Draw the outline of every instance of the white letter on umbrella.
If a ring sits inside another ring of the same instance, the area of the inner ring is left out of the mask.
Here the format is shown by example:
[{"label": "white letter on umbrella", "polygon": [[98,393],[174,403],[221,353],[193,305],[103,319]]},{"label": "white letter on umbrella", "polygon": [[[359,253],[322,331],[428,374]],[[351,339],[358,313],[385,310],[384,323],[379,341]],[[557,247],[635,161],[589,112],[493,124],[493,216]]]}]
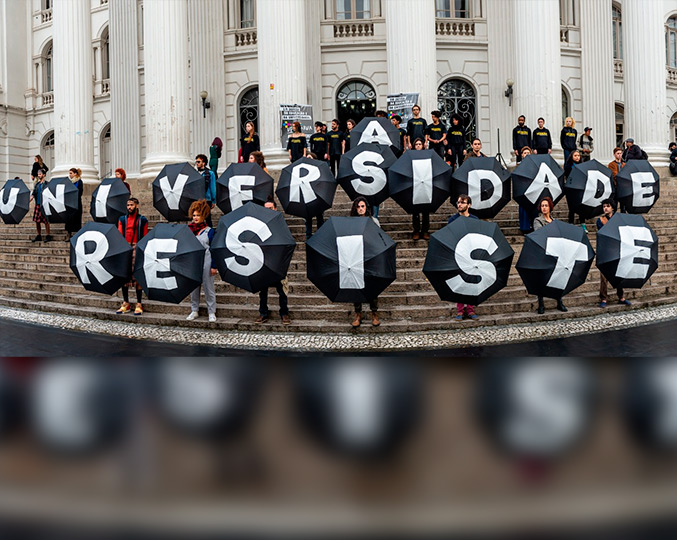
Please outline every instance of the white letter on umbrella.
[{"label": "white letter on umbrella", "polygon": [[57,213],[66,211],[64,192],[65,193],[65,184],[58,184],[56,187],[56,195],[52,194],[49,188],[43,189],[43,208],[46,215],[51,216],[53,211]]},{"label": "white letter on umbrella", "polygon": [[653,185],[655,182],[653,175],[649,172],[635,172],[630,175],[632,181],[633,197],[633,205],[637,207],[650,206],[654,204],[655,200],[655,195],[653,192]]},{"label": "white letter on umbrella", "polygon": [[362,289],[365,287],[364,274],[364,240],[362,235],[352,235],[348,236],[337,237],[338,262],[339,266],[339,287],[342,289]]},{"label": "white letter on umbrella", "polygon": [[[99,283],[102,285],[109,281],[114,277],[102,267],[101,262],[105,257],[109,247],[109,243],[105,235],[98,231],[84,231],[78,238],[75,246],[76,266],[79,276],[84,284],[90,284],[90,282],[87,270],[92,273]],[[93,252],[89,253],[85,253],[85,242],[95,242],[95,248]]]},{"label": "white letter on umbrella", "polygon": [[[313,201],[317,198],[310,184],[320,178],[320,169],[316,166],[302,163],[293,167],[291,175],[290,186],[290,202],[300,203],[301,192],[305,203]],[[301,177],[300,171],[306,171],[305,175]]]},{"label": "white letter on umbrella", "polygon": [[392,143],[385,130],[377,120],[371,120],[363,132],[358,143],[358,144],[367,143],[378,143],[389,147]]},{"label": "white letter on umbrella", "polygon": [[178,245],[178,240],[174,239],[152,238],[147,244],[144,253],[144,260],[143,269],[148,287],[163,290],[172,290],[177,288],[177,282],[174,276],[163,278],[158,276],[158,272],[171,272],[170,259],[165,257],[160,258],[157,253],[176,253]]},{"label": "white letter on umbrella", "polygon": [[414,205],[419,204],[428,204],[432,202],[433,183],[432,160],[429,158],[422,160],[412,160],[413,184],[413,198],[412,202]]},{"label": "white letter on umbrella", "polygon": [[187,174],[179,174],[175,182],[173,187],[169,185],[169,180],[166,176],[160,179],[159,183],[164,196],[167,202],[168,208],[172,210],[179,210],[179,203],[186,183],[188,178]]},{"label": "white letter on umbrella", "polygon": [[547,188],[549,189],[553,199],[557,199],[561,195],[562,191],[556,176],[547,164],[541,163],[538,173],[525,192],[527,199],[533,203],[536,203],[541,196],[542,192]]},{"label": "white letter on umbrella", "polygon": [[10,214],[16,205],[18,194],[20,190],[16,187],[9,189],[9,192],[6,203],[4,202],[5,192],[5,187],[0,192],[0,214]]},{"label": "white letter on umbrella", "polygon": [[107,216],[106,204],[109,194],[111,188],[111,184],[99,186],[95,203],[95,209],[96,217],[103,218]]},{"label": "white letter on umbrella", "polygon": [[[490,208],[501,199],[502,191],[502,183],[500,178],[493,170],[473,170],[468,173],[468,194],[473,202],[473,207],[478,210]],[[481,200],[481,186],[482,180],[487,180],[492,184],[493,188],[492,195],[486,200]]]},{"label": "white letter on umbrella", "polygon": [[568,283],[577,261],[587,261],[587,247],[583,243],[564,238],[547,238],[546,247],[546,255],[552,256],[557,259],[554,270],[547,284],[548,287],[564,290]]},{"label": "white letter on umbrella", "polygon": [[[583,204],[591,207],[595,207],[600,205],[602,201],[610,197],[612,192],[611,179],[600,171],[594,170],[590,170],[587,175],[585,190],[582,199]],[[603,193],[598,197],[596,197],[597,188],[599,183],[602,183],[603,187]]]},{"label": "white letter on umbrella", "polygon": [[353,158],[353,168],[356,174],[362,177],[369,177],[374,178],[372,182],[366,183],[360,178],[356,178],[351,181],[352,186],[359,194],[367,196],[375,194],[379,192],[385,187],[387,182],[385,171],[375,166],[365,164],[370,161],[377,165],[382,163],[384,159],[379,153],[371,151],[363,151]]},{"label": "white letter on umbrella", "polygon": [[[244,202],[253,200],[253,195],[252,190],[255,184],[255,177],[251,175],[235,175],[230,178],[228,185],[229,193],[229,198],[232,211],[244,205]],[[245,186],[251,189],[244,189]]]},{"label": "white letter on umbrella", "polygon": [[[646,227],[624,226],[619,226],[620,248],[620,258],[616,273],[617,277],[622,278],[637,279],[645,279],[649,269],[648,262],[651,258],[651,252],[650,247],[637,245],[637,241],[642,241],[652,243],[653,241],[650,230]],[[647,261],[646,263],[637,263],[635,259],[639,259]]]},{"label": "white letter on umbrella", "polygon": [[468,233],[456,245],[454,256],[459,269],[468,275],[480,277],[480,281],[476,283],[469,283],[460,275],[456,275],[445,282],[453,292],[466,295],[479,295],[496,282],[496,269],[494,264],[489,261],[473,259],[471,255],[476,250],[485,250],[491,255],[499,248],[491,237],[477,233]]},{"label": "white letter on umbrella", "polygon": [[[239,240],[240,235],[246,231],[250,231],[255,234],[264,242],[272,236],[272,233],[267,225],[263,221],[251,216],[245,216],[230,226],[227,231],[225,242],[226,246],[234,255],[225,259],[227,268],[237,274],[247,277],[253,275],[263,267],[265,258],[261,247],[255,243],[243,242]],[[236,259],[237,256],[247,260],[246,264],[240,264]]]}]

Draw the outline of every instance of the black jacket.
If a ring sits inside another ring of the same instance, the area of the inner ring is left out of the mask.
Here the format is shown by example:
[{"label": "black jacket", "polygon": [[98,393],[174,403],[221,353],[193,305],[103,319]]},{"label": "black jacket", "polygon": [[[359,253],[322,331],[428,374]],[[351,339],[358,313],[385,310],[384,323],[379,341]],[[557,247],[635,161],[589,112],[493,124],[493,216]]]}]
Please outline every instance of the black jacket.
[{"label": "black jacket", "polygon": [[622,160],[626,162],[630,160],[636,160],[647,159],[642,149],[636,144],[632,144],[632,146],[626,148],[622,155]]},{"label": "black jacket", "polygon": [[546,151],[552,149],[552,141],[550,133],[547,128],[543,127],[544,128],[537,128],[533,131],[532,140],[533,141],[532,146],[533,149],[541,152]]},{"label": "black jacket", "polygon": [[526,146],[531,148],[532,140],[532,133],[530,128],[526,126],[521,126],[517,125],[513,130],[512,135],[513,146],[513,150],[520,152],[522,148]]},{"label": "black jacket", "polygon": [[568,150],[572,151],[576,149],[576,144],[577,132],[574,128],[568,127],[563,127],[560,134],[560,143],[563,150]]}]

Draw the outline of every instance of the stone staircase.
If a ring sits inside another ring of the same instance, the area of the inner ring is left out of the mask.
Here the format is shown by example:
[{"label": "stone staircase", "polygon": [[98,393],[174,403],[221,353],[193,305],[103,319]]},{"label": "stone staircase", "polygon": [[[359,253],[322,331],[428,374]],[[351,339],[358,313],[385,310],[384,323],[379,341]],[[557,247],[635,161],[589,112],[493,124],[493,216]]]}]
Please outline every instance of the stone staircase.
[{"label": "stone staircase", "polygon": [[[216,283],[218,323],[207,324],[205,307],[201,308],[201,317],[195,321],[184,320],[190,310],[187,299],[179,305],[144,300],[144,316],[115,315],[120,303],[120,294],[110,297],[85,291],[69,267],[69,245],[65,240],[63,225],[52,225],[53,243],[30,243],[35,231],[30,212],[21,224],[15,226],[0,224],[0,305],[55,313],[70,314],[137,323],[188,327],[293,332],[355,332],[350,327],[352,305],[331,303],[306,277],[303,219],[287,216],[290,229],[297,241],[297,247],[289,270],[291,326],[282,326],[277,315],[277,295],[273,289],[269,295],[270,321],[262,325],[253,323],[258,315],[258,296],[225,283],[217,276]],[[427,241],[411,241],[411,218],[390,198],[381,206],[380,217],[381,227],[397,242],[397,280],[378,298],[382,325],[377,329],[365,323],[357,332],[411,332],[501,324],[521,324],[538,321],[589,316],[601,313],[598,303],[599,273],[594,263],[585,284],[565,297],[568,313],[556,312],[554,301],[546,299],[546,314],[536,315],[536,298],[528,295],[514,266],[524,241],[517,225],[518,206],[512,201],[495,219],[516,253],[508,285],[478,308],[479,321],[454,322],[455,305],[441,301],[421,271],[426,255]],[[659,268],[642,290],[627,290],[626,297],[633,302],[632,308],[616,305],[613,288],[607,311],[620,311],[677,302],[677,224],[670,203],[677,198],[677,182],[663,173],[660,199],[646,219],[659,237]],[[145,186],[133,186],[134,195],[140,199],[142,212],[150,219],[151,227],[163,219],[153,207],[151,190]],[[456,211],[447,201],[438,212],[431,216],[431,233],[444,226],[448,216]],[[326,215],[348,215],[351,202],[339,186],[334,206]],[[564,198],[554,211],[558,219],[566,220],[567,208]],[[89,219],[88,209],[92,189],[89,185],[84,197],[85,219]],[[588,225],[589,237],[594,248],[596,227],[590,221]],[[217,210],[213,216],[215,225],[221,213]]]}]

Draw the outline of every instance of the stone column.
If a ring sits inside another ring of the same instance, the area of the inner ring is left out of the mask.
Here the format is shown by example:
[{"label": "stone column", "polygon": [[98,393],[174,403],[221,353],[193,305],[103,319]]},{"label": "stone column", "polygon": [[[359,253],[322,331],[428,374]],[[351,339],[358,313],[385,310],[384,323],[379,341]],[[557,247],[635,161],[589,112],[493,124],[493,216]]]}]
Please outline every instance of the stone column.
[{"label": "stone column", "polygon": [[[188,5],[189,9],[190,55],[190,74],[191,124],[192,128],[191,157],[204,152],[209,158],[209,148],[213,139],[218,136],[226,143],[225,121],[226,113],[224,55],[224,34],[223,30],[224,12],[224,5],[222,1],[204,0],[189,0]],[[199,93],[207,91],[210,108],[203,112],[202,101]],[[220,164],[221,172],[226,168],[223,157]]]},{"label": "stone column", "polygon": [[430,111],[437,109],[437,82],[435,16],[435,4],[433,0],[418,0],[414,7],[409,0],[388,0],[382,4],[386,23],[386,37],[388,80],[388,94],[418,92],[421,115],[430,121]]},{"label": "stone column", "polygon": [[591,157],[605,164],[613,160],[613,149],[615,145],[615,115],[613,89],[613,60],[612,27],[609,21],[612,8],[612,0],[596,0],[592,2],[581,2],[580,22],[581,36],[581,68],[583,117],[577,120],[576,128],[580,136],[586,126],[593,127],[594,150]]},{"label": "stone column", "polygon": [[562,155],[559,140],[559,133],[562,126],[561,109],[561,71],[559,5],[558,0],[514,0],[514,14],[513,25],[517,43],[514,52],[517,56],[515,66],[513,109],[518,114],[524,114],[527,120],[527,124],[532,130],[537,128],[537,117],[543,117],[553,139],[553,154]]},{"label": "stone column", "polygon": [[139,95],[140,91],[138,66],[137,7],[137,0],[116,0],[109,3],[111,106],[111,161],[112,169],[123,168],[130,179],[139,177],[141,160],[140,115]]},{"label": "stone column", "polygon": [[50,177],[65,176],[71,167],[81,168],[82,178],[85,183],[98,183],[98,173],[94,165],[93,114],[93,88],[91,26],[91,0],[64,0],[54,3],[52,24],[53,46],[54,123],[55,139],[55,164]]},{"label": "stone column", "polygon": [[144,0],[144,59],[146,130],[146,155],[141,167],[141,179],[153,180],[165,164],[188,161],[190,152],[189,97],[188,78],[189,74],[188,19],[188,0]]},{"label": "stone column", "polygon": [[308,104],[308,79],[307,60],[305,52],[306,20],[306,0],[259,0],[257,6],[257,27],[265,31],[257,31],[258,49],[259,98],[259,130],[262,148],[269,169],[278,170],[289,163],[287,150],[281,150],[279,104]]},{"label": "stone column", "polygon": [[318,76],[311,76],[308,81],[308,96],[309,104],[313,106],[314,121],[322,121],[328,124],[328,129],[331,129],[331,120],[334,116],[324,117],[323,113],[322,92],[322,79],[320,75],[322,71],[321,44],[321,25],[322,15],[324,8],[321,1],[311,0],[307,5],[306,13],[307,37],[306,51],[307,59],[307,71],[311,74],[318,74]]},{"label": "stone column", "polygon": [[667,140],[669,142],[669,118],[666,108],[666,79],[665,56],[664,4],[658,1],[626,0],[623,4],[623,16],[625,115],[626,136],[634,139],[636,143],[648,153],[650,161],[655,165],[668,166]]}]

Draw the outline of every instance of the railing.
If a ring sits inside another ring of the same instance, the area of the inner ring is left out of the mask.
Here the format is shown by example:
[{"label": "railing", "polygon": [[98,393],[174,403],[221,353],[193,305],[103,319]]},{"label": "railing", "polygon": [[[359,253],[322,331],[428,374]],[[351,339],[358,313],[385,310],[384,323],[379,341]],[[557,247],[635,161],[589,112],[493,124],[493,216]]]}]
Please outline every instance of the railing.
[{"label": "railing", "polygon": [[41,22],[44,23],[51,22],[52,20],[52,8],[45,10],[44,9],[41,13]]},{"label": "railing", "polygon": [[53,92],[45,92],[41,95],[42,101],[42,106],[44,107],[49,106],[53,106],[54,102],[54,97]]},{"label": "railing", "polygon": [[103,6],[108,4],[109,2],[109,0],[100,0],[100,5]]},{"label": "railing", "polygon": [[667,67],[667,82],[669,85],[673,85],[677,86],[677,68],[671,67]]},{"label": "railing", "polygon": [[371,22],[336,22],[334,25],[334,37],[339,38],[369,37],[374,35],[374,24]]},{"label": "railing", "polygon": [[105,79],[101,81],[101,95],[108,95],[110,92],[110,81],[109,79]]},{"label": "railing", "polygon": [[475,36],[475,25],[474,21],[447,19],[436,19],[436,35],[440,36]]},{"label": "railing", "polygon": [[623,78],[624,74],[623,60],[621,59],[614,59],[614,77],[617,78]]},{"label": "railing", "polygon": [[569,42],[569,29],[566,27],[561,27],[560,30],[560,42],[563,43],[568,44]]},{"label": "railing", "polygon": [[236,47],[255,45],[257,44],[257,33],[255,29],[249,29],[238,31],[235,35],[235,43]]}]

